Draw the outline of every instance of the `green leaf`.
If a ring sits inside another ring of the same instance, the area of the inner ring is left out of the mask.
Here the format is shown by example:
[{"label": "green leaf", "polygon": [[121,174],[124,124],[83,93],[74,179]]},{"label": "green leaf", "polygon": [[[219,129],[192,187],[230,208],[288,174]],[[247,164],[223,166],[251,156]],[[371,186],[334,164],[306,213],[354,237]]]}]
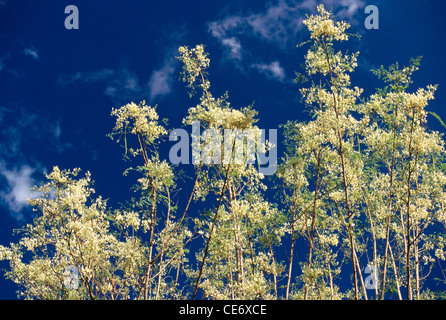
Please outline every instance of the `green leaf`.
[{"label": "green leaf", "polygon": [[446,128],[446,125],[442,120],[437,114],[433,112],[429,112],[429,114],[430,114],[436,118],[440,123],[442,126]]}]

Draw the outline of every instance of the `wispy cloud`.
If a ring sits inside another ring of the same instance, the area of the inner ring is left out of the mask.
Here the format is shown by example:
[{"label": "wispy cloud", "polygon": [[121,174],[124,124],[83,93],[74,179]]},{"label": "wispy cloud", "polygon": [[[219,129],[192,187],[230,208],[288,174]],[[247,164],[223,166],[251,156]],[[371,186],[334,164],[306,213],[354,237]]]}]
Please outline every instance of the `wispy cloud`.
[{"label": "wispy cloud", "polygon": [[[40,60],[40,56],[39,51],[35,48],[31,46],[24,44],[23,41],[18,41],[19,48],[16,47],[16,43],[12,45],[5,45],[4,47],[9,49],[0,56],[0,72],[4,72],[15,78],[26,76],[26,72],[24,72],[24,69],[20,67],[18,61],[25,56],[26,57],[38,61]],[[0,11],[2,6],[0,1]]]},{"label": "wispy cloud", "polygon": [[228,54],[231,59],[235,59],[240,60],[242,57],[242,47],[240,42],[237,38],[233,37],[229,37],[231,38],[223,38],[221,41],[222,45],[226,46],[229,50],[229,54]]},{"label": "wispy cloud", "polygon": [[219,41],[224,48],[226,48],[229,58],[240,60],[242,57],[242,48],[241,44],[239,40],[236,36],[231,35],[232,31],[239,29],[244,23],[244,18],[240,16],[228,16],[223,19],[211,22],[208,25],[208,30],[212,35],[214,37],[219,40]]},{"label": "wispy cloud", "polygon": [[63,128],[60,119],[56,120],[47,114],[26,106],[22,103],[17,103],[6,106],[0,106],[0,151],[0,205],[5,208],[15,218],[19,221],[26,219],[27,207],[27,199],[38,195],[32,194],[30,189],[36,185],[43,177],[44,166],[37,159],[39,153],[43,152],[50,155],[61,153],[72,146],[68,143],[64,142],[62,138]]},{"label": "wispy cloud", "polygon": [[148,99],[153,100],[162,96],[169,94],[171,91],[174,78],[175,68],[175,61],[173,54],[165,59],[164,63],[158,68],[152,71],[147,81],[141,80],[138,74],[126,68],[114,69],[105,68],[100,70],[92,71],[80,71],[73,74],[60,74],[57,80],[57,84],[64,87],[77,83],[86,84],[101,82],[106,84],[103,93],[112,99],[117,104],[139,99]]},{"label": "wispy cloud", "polygon": [[[242,46],[241,36],[255,38],[269,42],[279,47],[285,48],[298,42],[298,33],[304,28],[303,21],[307,14],[315,13],[317,5],[322,1],[310,0],[299,1],[295,0],[278,0],[277,2],[269,3],[263,11],[255,13],[243,13],[228,15],[221,19],[214,21],[208,22],[208,30],[212,36],[218,40],[222,46],[230,49],[228,53],[234,58],[240,59],[240,50]],[[322,0],[328,9],[332,9],[335,15],[340,19],[353,20],[355,15],[365,6],[364,0]]]},{"label": "wispy cloud", "polygon": [[279,61],[274,61],[268,64],[264,63],[260,63],[254,64],[251,66],[259,72],[266,75],[268,78],[283,82],[287,79],[286,78],[285,72]]},{"label": "wispy cloud", "polygon": [[257,13],[248,15],[244,19],[249,26],[255,36],[274,43],[280,46],[286,46],[290,41],[294,41],[297,32],[302,29],[302,23],[304,15],[301,13],[302,5],[294,2],[288,3],[283,0],[279,0],[276,4],[268,6],[265,12]]},{"label": "wispy cloud", "polygon": [[105,95],[109,96],[114,101],[117,103],[123,103],[143,96],[144,92],[139,83],[139,78],[137,74],[125,68],[124,68],[116,72],[116,70],[110,80],[108,79],[106,88],[104,91]]},{"label": "wispy cloud", "polygon": [[143,94],[143,89],[140,84],[139,78],[137,74],[125,68],[121,68],[116,70],[108,68],[103,68],[103,69],[92,71],[80,71],[73,74],[61,74],[59,75],[56,83],[61,86],[64,87],[75,84],[75,83],[88,84],[103,82],[105,86],[103,93],[110,98],[116,103],[121,103],[129,99],[138,97]]},{"label": "wispy cloud", "polygon": [[14,77],[18,77],[19,75],[18,71],[16,71],[13,67],[12,69],[12,64],[11,62],[13,54],[10,52],[5,52],[0,58],[0,72],[7,74]]},{"label": "wispy cloud", "polygon": [[0,9],[1,9],[7,6],[8,2],[7,0],[0,0]]},{"label": "wispy cloud", "polygon": [[[279,0],[274,4],[269,4],[264,11],[257,13],[239,14],[229,15],[221,19],[214,21],[208,22],[208,29],[212,36],[218,40],[222,46],[228,49],[229,58],[241,59],[242,37],[249,37],[267,41],[273,43],[278,46],[283,47],[296,39],[296,35],[302,28],[302,23],[304,15],[302,10],[313,6],[313,0],[307,0],[302,3],[295,3],[293,0],[290,4],[284,0]],[[311,6],[307,3],[311,1]]]},{"label": "wispy cloud", "polygon": [[111,69],[105,68],[97,71],[87,72],[79,72],[69,75],[63,74],[59,76],[57,80],[57,84],[62,86],[66,86],[73,83],[78,81],[85,83],[90,83],[100,81],[109,80],[114,75],[115,71]]},{"label": "wispy cloud", "polygon": [[50,130],[52,131],[55,138],[55,139],[60,140],[62,131],[60,119],[59,118],[53,126],[52,126]]},{"label": "wispy cloud", "polygon": [[167,28],[160,30],[160,35],[157,43],[159,62],[151,69],[144,71],[139,70],[136,72],[124,66],[105,68],[98,70],[84,70],[76,72],[72,74],[60,74],[57,80],[57,84],[61,86],[67,86],[77,84],[75,83],[86,84],[99,83],[104,85],[103,93],[112,100],[115,105],[138,100],[147,100],[152,103],[163,98],[171,93],[174,87],[175,81],[175,76],[178,66],[178,61],[174,58],[178,54],[177,50],[180,45],[184,45],[184,40],[187,36],[188,32],[185,25],[179,27],[176,25],[174,29]]},{"label": "wispy cloud", "polygon": [[364,8],[366,4],[364,0],[325,0],[324,2],[327,8],[334,8],[336,17],[339,19],[344,19],[348,20],[348,22],[355,25],[358,21],[355,16]]},{"label": "wispy cloud", "polygon": [[[364,0],[324,0],[320,1],[312,0],[277,0],[267,4],[260,12],[241,12],[233,14],[229,13],[221,18],[208,23],[208,31],[217,41],[223,49],[223,55],[226,60],[232,62],[241,70],[255,69],[269,78],[274,80],[285,81],[286,77],[278,59],[269,64],[261,63],[256,63],[244,60],[261,59],[258,52],[254,52],[252,48],[257,47],[252,45],[252,41],[260,41],[286,53],[304,38],[299,34],[305,27],[303,22],[307,14],[316,13],[317,4],[322,3],[340,19],[344,19],[353,24],[357,22],[356,18],[365,4]],[[251,41],[249,46],[243,44]]]},{"label": "wispy cloud", "polygon": [[40,60],[38,59],[40,58],[37,50],[33,48],[28,48],[24,49],[24,54],[31,57],[36,60]]},{"label": "wispy cloud", "polygon": [[68,144],[61,142],[62,127],[59,120],[54,120],[49,116],[32,111],[18,103],[9,107],[0,106],[0,125],[2,129],[0,132],[0,158],[9,162],[23,162],[28,156],[26,150],[35,143],[46,142],[42,146],[58,152],[64,151]]}]

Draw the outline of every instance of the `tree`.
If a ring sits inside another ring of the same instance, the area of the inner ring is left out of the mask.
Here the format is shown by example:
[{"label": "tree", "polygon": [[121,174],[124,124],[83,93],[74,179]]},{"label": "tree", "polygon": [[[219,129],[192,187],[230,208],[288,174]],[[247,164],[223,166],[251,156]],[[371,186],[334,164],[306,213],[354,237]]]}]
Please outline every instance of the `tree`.
[{"label": "tree", "polygon": [[[261,143],[259,128],[254,125],[256,112],[250,107],[237,110],[230,107],[227,94],[216,100],[210,92],[210,83],[206,78],[206,70],[210,64],[202,45],[192,49],[180,47],[180,60],[184,63],[183,79],[191,89],[200,89],[202,93],[199,105],[188,110],[188,115],[184,120],[185,124],[199,123],[209,135],[203,134],[203,138],[193,137],[197,144],[194,149],[200,154],[195,156],[201,158],[198,167],[203,177],[200,181],[196,196],[204,197],[209,193],[214,193],[219,198],[215,208],[208,211],[208,217],[196,220],[196,224],[203,234],[205,245],[203,251],[198,253],[197,260],[201,261],[199,269],[189,274],[192,279],[196,279],[193,294],[194,299],[200,287],[203,291],[203,296],[218,299],[244,299],[267,298],[271,296],[272,287],[277,298],[277,276],[281,268],[275,260],[274,248],[285,231],[282,225],[280,212],[269,203],[263,199],[262,190],[266,187],[261,182],[263,175],[258,172],[252,162],[255,155],[247,150],[249,145],[256,145],[256,149],[265,149],[267,145]],[[239,143],[242,150],[247,152],[235,152]],[[268,274],[274,278],[271,284]]]},{"label": "tree", "polygon": [[[303,288],[295,293],[298,297],[329,299],[341,297],[333,279],[342,272],[338,265],[346,259],[350,260],[353,292],[346,297],[368,299],[367,284],[362,275],[366,265],[372,265],[381,277],[380,286],[375,285],[375,298],[385,298],[386,293],[396,293],[399,299],[403,298],[401,287],[406,286],[406,299],[412,299],[414,290],[418,300],[421,296],[421,284],[433,266],[434,254],[441,258],[443,236],[429,228],[435,223],[444,224],[444,143],[440,134],[426,129],[427,113],[424,109],[429,101],[434,98],[435,86],[429,86],[414,93],[406,93],[412,73],[418,69],[419,59],[413,59],[411,66],[399,70],[398,65],[372,71],[390,85],[360,103],[362,89],[350,86],[350,73],[357,65],[357,53],[348,55],[335,51],[335,42],[349,40],[349,35],[345,32],[349,26],[343,22],[335,22],[321,4],[318,16],[310,16],[305,22],[311,34],[312,47],[307,52],[305,65],[307,75],[312,81],[311,87],[300,89],[304,104],[308,106],[312,119],[307,123],[288,122],[285,127],[288,150],[278,176],[282,179],[284,200],[289,212],[294,237],[302,236],[308,244],[307,260],[302,265]],[[287,289],[288,296],[292,264],[290,258]],[[394,281],[388,281],[389,269],[393,269]],[[422,273],[422,260],[428,272]],[[292,258],[294,240],[289,251]],[[343,254],[342,260],[337,258],[339,252]],[[299,74],[300,79],[307,78]]]},{"label": "tree", "polygon": [[[274,148],[257,125],[257,113],[252,106],[237,109],[230,105],[227,92],[217,99],[213,96],[208,75],[210,61],[203,45],[180,47],[178,59],[183,65],[182,76],[192,99],[197,92],[201,94],[195,107],[190,107],[182,123],[193,127],[191,143],[193,164],[189,180],[181,182],[179,168],[164,160],[159,148],[168,132],[167,125],[161,121],[155,107],[131,102],[110,112],[117,121],[109,137],[123,146],[124,159],[131,164],[123,174],[135,178],[132,197],[117,209],[110,208],[100,196],[94,196],[90,172],[79,178],[81,169],[61,170],[57,167],[45,175],[48,181],[35,188],[37,197],[28,201],[37,214],[33,222],[18,230],[21,239],[8,247],[0,246],[0,260],[9,260],[10,267],[5,274],[20,287],[19,296],[31,299],[385,299],[425,299],[445,296],[444,292],[434,293],[430,286],[423,288],[431,272],[445,258],[446,194],[446,163],[443,135],[427,128],[428,102],[434,98],[436,85],[409,92],[413,73],[419,68],[420,59],[413,59],[410,65],[401,69],[398,64],[372,71],[387,84],[369,97],[363,97],[363,90],[351,84],[351,74],[357,66],[358,53],[349,54],[337,49],[338,43],[350,40],[347,22],[335,21],[331,13],[320,4],[317,15],[308,16],[304,22],[310,33],[310,40],[298,46],[309,46],[305,56],[305,75],[298,74],[298,79],[311,84],[299,90],[310,117],[305,123],[291,120],[283,126],[286,151],[274,178],[267,181],[258,166],[263,154]],[[271,185],[281,200],[267,198],[266,191]],[[202,212],[191,211],[191,203],[202,201]]]},{"label": "tree", "polygon": [[375,265],[382,265],[381,297],[385,295],[388,269],[392,269],[394,277],[392,286],[400,298],[402,297],[401,286],[406,286],[406,299],[420,298],[422,283],[430,272],[435,254],[439,254],[438,248],[442,247],[442,236],[431,228],[436,224],[444,224],[444,194],[446,178],[444,172],[444,141],[439,133],[428,130],[426,125],[428,113],[424,110],[430,100],[434,99],[435,86],[429,85],[426,89],[420,88],[414,93],[406,92],[412,82],[411,76],[418,68],[421,59],[412,59],[411,65],[400,70],[398,64],[392,65],[388,70],[381,68],[373,72],[390,85],[369,98],[363,109],[366,119],[370,121],[364,140],[368,155],[374,167],[370,169],[369,180],[370,190],[365,192],[368,198],[366,204],[371,231],[375,242],[381,239],[385,240],[383,253],[374,253]]}]

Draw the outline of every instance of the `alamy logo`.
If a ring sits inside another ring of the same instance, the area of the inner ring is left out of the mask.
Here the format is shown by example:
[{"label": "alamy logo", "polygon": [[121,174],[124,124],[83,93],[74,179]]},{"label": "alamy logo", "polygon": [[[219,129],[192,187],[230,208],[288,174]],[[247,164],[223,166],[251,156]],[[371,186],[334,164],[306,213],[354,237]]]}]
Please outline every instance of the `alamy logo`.
[{"label": "alamy logo", "polygon": [[365,270],[366,275],[367,274],[371,274],[365,279],[365,288],[369,290],[374,290],[378,289],[378,269],[376,266],[372,265],[368,265]]},{"label": "alamy logo", "polygon": [[374,29],[379,29],[379,10],[377,6],[373,5],[368,5],[365,9],[365,14],[369,14],[369,15],[365,20],[364,22],[365,28],[369,30]]},{"label": "alamy logo", "polygon": [[78,266],[71,265],[65,269],[63,273],[66,276],[64,280],[64,285],[67,289],[71,290],[75,290],[78,289],[79,285],[79,271],[77,267]]},{"label": "alamy logo", "polygon": [[[240,165],[245,164],[257,164],[259,172],[264,175],[272,175],[276,172],[277,166],[277,129],[272,129],[268,130],[269,137],[266,140],[266,131],[263,129],[251,128],[243,131],[239,129],[207,129],[201,132],[200,122],[196,121],[192,123],[192,129],[191,140],[188,132],[184,129],[176,129],[172,131],[169,136],[169,141],[179,141],[171,147],[169,154],[169,159],[172,164],[190,164],[190,158],[192,158],[192,164],[229,164],[231,163]],[[192,157],[190,157],[190,151],[192,145]]]},{"label": "alamy logo", "polygon": [[73,5],[70,5],[65,8],[65,14],[69,14],[65,19],[65,20],[64,24],[66,29],[70,30],[71,29],[79,29],[79,11],[77,6]]}]

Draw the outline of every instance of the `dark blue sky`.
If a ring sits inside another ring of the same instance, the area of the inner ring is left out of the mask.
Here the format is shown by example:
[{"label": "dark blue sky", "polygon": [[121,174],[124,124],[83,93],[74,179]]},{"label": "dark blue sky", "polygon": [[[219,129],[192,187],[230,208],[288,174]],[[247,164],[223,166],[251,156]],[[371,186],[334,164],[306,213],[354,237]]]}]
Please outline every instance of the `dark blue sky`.
[{"label": "dark blue sky", "polygon": [[[92,173],[97,194],[109,199],[112,206],[127,198],[129,187],[135,182],[121,177],[126,164],[121,159],[121,149],[105,136],[114,126],[110,108],[145,99],[149,105],[157,104],[160,117],[169,118],[170,128],[179,127],[187,109],[197,102],[190,99],[179,77],[181,66],[175,58],[178,46],[204,43],[211,59],[210,79],[214,96],[219,96],[227,90],[232,107],[244,107],[255,101],[254,107],[259,111],[259,127],[267,129],[276,129],[288,120],[305,119],[302,105],[297,102],[299,86],[293,83],[294,71],[301,71],[305,49],[296,48],[297,43],[307,39],[308,34],[302,23],[305,15],[314,12],[318,3],[323,2],[341,18],[352,24],[352,32],[361,34],[362,39],[349,42],[349,51],[360,51],[359,66],[352,79],[354,85],[364,88],[367,95],[382,84],[367,70],[382,64],[386,66],[396,62],[406,66],[411,57],[423,56],[421,70],[416,73],[414,89],[431,83],[440,85],[435,99],[428,108],[446,120],[446,47],[445,43],[446,7],[443,1],[293,0],[260,1],[256,0],[171,1],[27,0],[0,0],[0,244],[6,245],[13,240],[12,229],[30,221],[30,213],[25,201],[29,188],[43,179],[42,172],[58,165],[61,169],[79,167]],[[373,4],[379,8],[380,21],[379,30],[367,30],[364,26],[364,7]],[[65,8],[75,4],[79,10],[79,30],[68,30],[64,28]],[[0,299],[15,299],[15,287],[0,276]],[[435,119],[430,118],[430,128],[444,131]]]}]

